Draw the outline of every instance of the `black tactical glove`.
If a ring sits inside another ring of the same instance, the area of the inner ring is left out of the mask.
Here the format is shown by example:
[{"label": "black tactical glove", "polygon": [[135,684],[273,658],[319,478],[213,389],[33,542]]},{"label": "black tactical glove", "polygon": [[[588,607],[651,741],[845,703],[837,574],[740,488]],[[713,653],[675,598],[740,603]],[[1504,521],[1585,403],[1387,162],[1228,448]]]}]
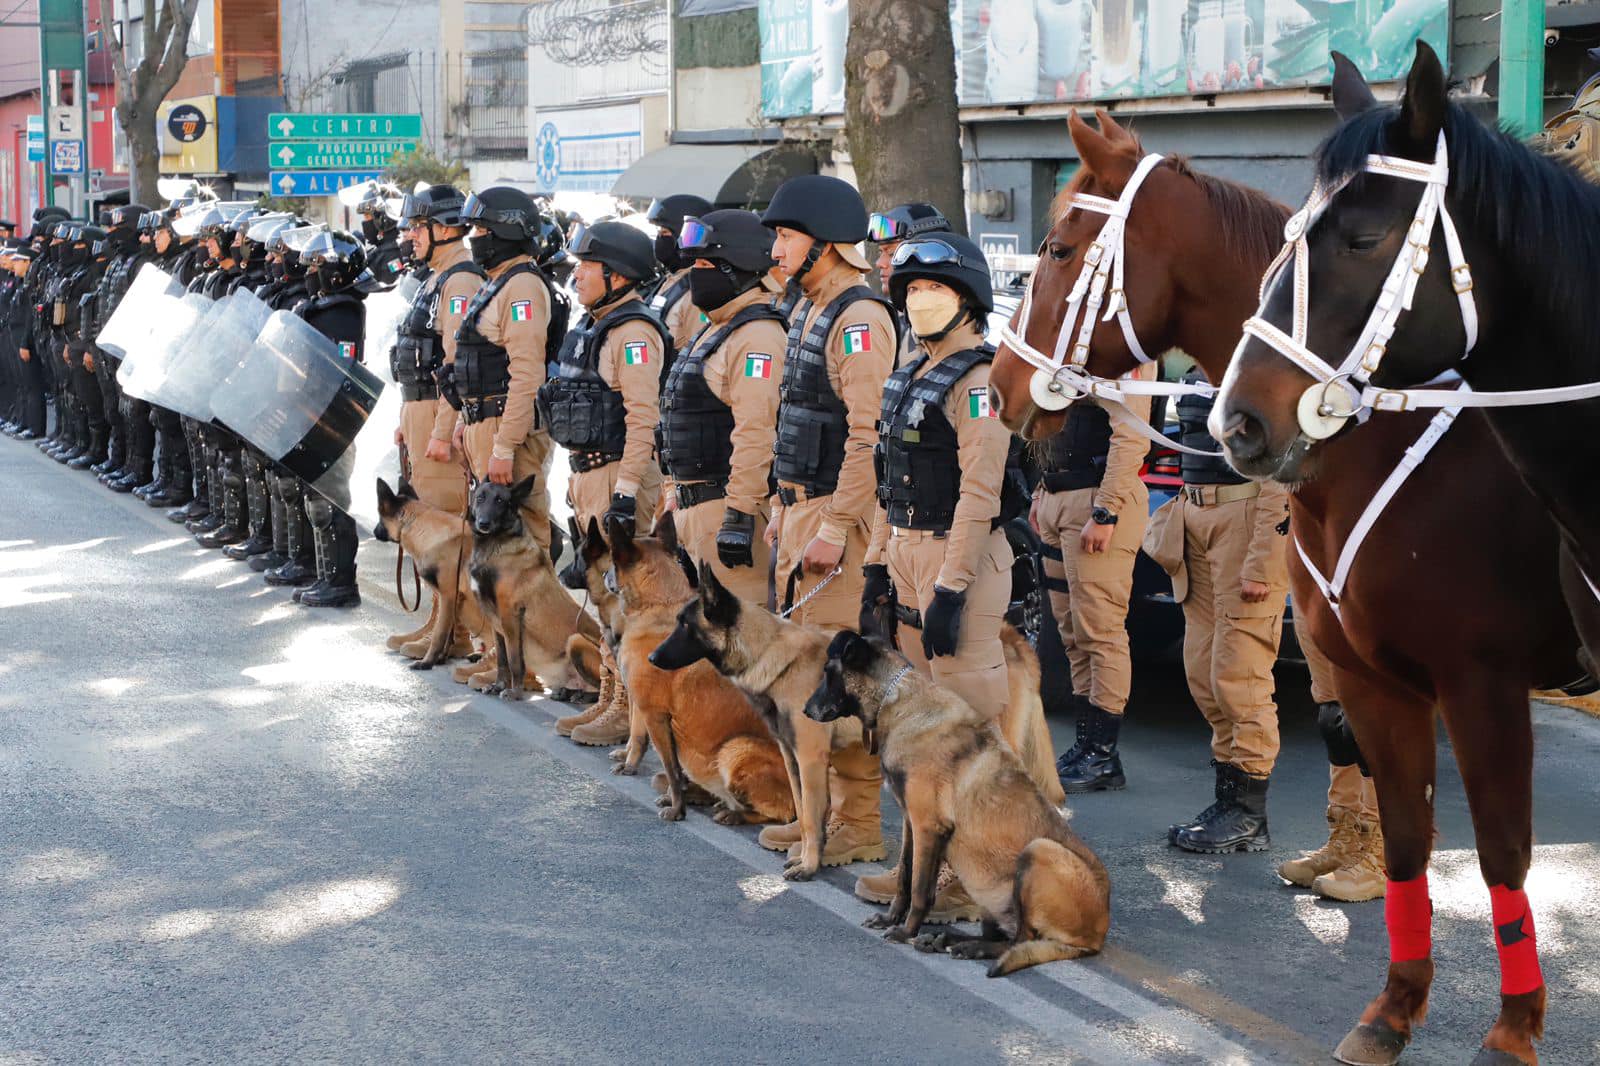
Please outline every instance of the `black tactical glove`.
[{"label": "black tactical glove", "polygon": [[870,564],[863,567],[864,580],[858,629],[864,634],[879,634],[892,641],[895,629],[895,596],[887,565],[882,564]]},{"label": "black tactical glove", "polygon": [[922,645],[925,655],[929,658],[954,655],[958,642],[965,599],[965,592],[955,592],[936,585],[934,600],[923,613]]},{"label": "black tactical glove", "polygon": [[729,567],[753,567],[753,546],[755,526],[755,517],[732,508],[726,508],[724,520],[716,536],[716,545],[718,556],[723,565]]},{"label": "black tactical glove", "polygon": [[636,501],[633,496],[615,493],[611,497],[610,503],[601,524],[608,527],[613,519],[620,521],[629,529],[636,533]]}]

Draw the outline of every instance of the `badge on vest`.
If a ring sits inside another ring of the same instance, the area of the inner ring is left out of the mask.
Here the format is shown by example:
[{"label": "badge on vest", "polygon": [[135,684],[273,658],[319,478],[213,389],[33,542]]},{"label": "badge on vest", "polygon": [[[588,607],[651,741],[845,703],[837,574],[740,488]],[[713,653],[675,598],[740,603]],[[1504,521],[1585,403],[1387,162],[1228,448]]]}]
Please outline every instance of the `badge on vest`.
[{"label": "badge on vest", "polygon": [[461,314],[466,306],[466,297],[461,295],[451,296],[449,303],[449,313],[453,315]]},{"label": "badge on vest", "polygon": [[751,353],[747,355],[745,367],[745,378],[771,379],[772,357],[765,354]]},{"label": "badge on vest", "polygon": [[997,417],[991,407],[988,387],[975,387],[968,390],[969,402],[969,418],[976,419]]},{"label": "badge on vest", "polygon": [[871,351],[871,327],[867,324],[858,324],[846,327],[843,338],[844,354],[848,355]]},{"label": "badge on vest", "polygon": [[531,320],[531,301],[514,301],[511,306],[512,322],[522,322]]},{"label": "badge on vest", "polygon": [[354,360],[356,355],[356,343],[349,341],[341,341],[339,344],[339,353],[342,358],[349,360]]},{"label": "badge on vest", "polygon": [[649,348],[645,342],[627,342],[624,347],[625,364],[630,365],[643,365],[649,363]]}]

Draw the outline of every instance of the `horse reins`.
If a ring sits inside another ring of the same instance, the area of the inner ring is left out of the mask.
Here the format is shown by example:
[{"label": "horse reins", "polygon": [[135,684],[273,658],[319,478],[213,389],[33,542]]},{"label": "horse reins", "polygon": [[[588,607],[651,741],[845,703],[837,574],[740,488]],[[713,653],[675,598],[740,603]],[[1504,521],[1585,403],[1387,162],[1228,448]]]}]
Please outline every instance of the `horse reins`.
[{"label": "horse reins", "polygon": [[1153,152],[1142,158],[1119,197],[1114,200],[1085,193],[1073,193],[1069,206],[1106,215],[1106,221],[1085,255],[1084,265],[1066,299],[1066,308],[1052,354],[1033,347],[1025,338],[1031,318],[1038,271],[1033,274],[1024,293],[1017,330],[1007,322],[998,332],[1006,347],[1036,370],[1030,381],[1030,397],[1040,410],[1062,411],[1079,399],[1091,397],[1105,404],[1125,422],[1156,443],[1190,454],[1215,457],[1222,454],[1193,448],[1169,438],[1125,409],[1127,396],[1215,395],[1215,389],[1208,384],[1153,381],[1125,377],[1113,379],[1091,374],[1086,368],[1096,323],[1115,320],[1133,357],[1142,365],[1154,362],[1137,337],[1125,292],[1126,224],[1139,189],[1165,157]]}]

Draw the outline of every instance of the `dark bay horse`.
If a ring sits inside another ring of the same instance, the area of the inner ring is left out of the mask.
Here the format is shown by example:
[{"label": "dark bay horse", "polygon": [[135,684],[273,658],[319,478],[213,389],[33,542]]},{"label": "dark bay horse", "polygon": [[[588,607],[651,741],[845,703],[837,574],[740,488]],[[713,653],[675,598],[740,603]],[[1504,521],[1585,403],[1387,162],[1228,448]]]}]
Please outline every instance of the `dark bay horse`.
[{"label": "dark bay horse", "polygon": [[[1338,692],[1373,775],[1379,799],[1389,877],[1390,962],[1387,982],[1335,1053],[1345,1062],[1394,1063],[1424,1017],[1433,973],[1426,871],[1432,846],[1437,714],[1443,717],[1468,794],[1486,883],[1521,889],[1532,853],[1532,739],[1528,689],[1575,677],[1576,634],[1563,607],[1557,573],[1558,533],[1498,448],[1483,417],[1467,412],[1426,459],[1427,488],[1413,483],[1379,516],[1357,558],[1335,611],[1293,551],[1290,573],[1298,618],[1336,665]],[[1257,298],[1258,281],[1277,247],[1287,210],[1249,189],[1196,173],[1184,162],[1167,160],[1150,173],[1127,218],[1124,293],[1140,345],[1149,353],[1177,347],[1195,357],[1211,381],[1221,380]],[[1291,496],[1291,529],[1309,558],[1327,573],[1377,489],[1430,421],[1428,415],[1394,415],[1324,445]],[[1052,351],[1068,294],[1105,219],[1070,207],[1075,192],[1117,198],[1145,153],[1136,140],[1101,112],[1099,133],[1074,117],[1069,128],[1084,164],[1063,199],[1038,268],[1034,306],[1024,339],[1035,350]],[[1533,1041],[1542,1035],[1545,994],[1542,982],[1504,995],[1499,1016],[1484,1040],[1483,1062],[1537,1062]],[[1035,438],[1055,431],[1061,416],[1036,410],[1028,390],[1035,369],[1003,345],[990,375],[1002,419]],[[1093,329],[1086,370],[1113,378],[1136,364],[1117,324],[1101,322]],[[1531,920],[1524,953],[1532,955]]]}]

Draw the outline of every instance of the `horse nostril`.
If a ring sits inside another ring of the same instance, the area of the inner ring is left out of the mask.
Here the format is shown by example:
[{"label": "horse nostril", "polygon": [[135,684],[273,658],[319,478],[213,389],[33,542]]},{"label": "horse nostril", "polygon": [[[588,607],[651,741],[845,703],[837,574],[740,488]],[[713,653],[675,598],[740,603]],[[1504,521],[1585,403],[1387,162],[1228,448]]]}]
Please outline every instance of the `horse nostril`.
[{"label": "horse nostril", "polygon": [[1236,459],[1246,460],[1258,458],[1266,451],[1266,436],[1262,424],[1256,417],[1245,411],[1235,410],[1223,421],[1218,439]]}]

